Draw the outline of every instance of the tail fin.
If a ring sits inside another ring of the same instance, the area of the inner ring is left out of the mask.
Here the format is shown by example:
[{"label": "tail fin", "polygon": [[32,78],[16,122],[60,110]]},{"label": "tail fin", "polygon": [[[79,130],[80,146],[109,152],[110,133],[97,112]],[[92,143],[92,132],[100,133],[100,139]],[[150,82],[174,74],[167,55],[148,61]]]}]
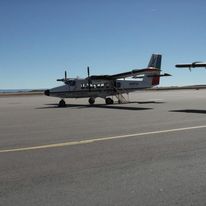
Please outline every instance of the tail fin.
[{"label": "tail fin", "polygon": [[152,87],[158,85],[160,82],[160,75],[161,77],[160,73],[161,65],[162,55],[158,54],[152,54],[152,55],[149,62],[148,66],[149,70],[151,67],[151,70],[155,68],[157,70],[153,71],[152,71],[144,76],[143,81],[144,83],[142,84],[149,86],[147,87]]},{"label": "tail fin", "polygon": [[157,72],[155,72],[154,76],[152,78],[152,86],[158,85],[160,82],[160,75],[159,77],[160,73],[161,65],[162,55],[158,54],[152,54],[151,58],[149,62],[148,67],[152,67],[160,70]]},{"label": "tail fin", "polygon": [[152,55],[149,62],[148,67],[154,67],[158,69],[161,69],[161,63],[162,55],[158,54],[152,54]]}]

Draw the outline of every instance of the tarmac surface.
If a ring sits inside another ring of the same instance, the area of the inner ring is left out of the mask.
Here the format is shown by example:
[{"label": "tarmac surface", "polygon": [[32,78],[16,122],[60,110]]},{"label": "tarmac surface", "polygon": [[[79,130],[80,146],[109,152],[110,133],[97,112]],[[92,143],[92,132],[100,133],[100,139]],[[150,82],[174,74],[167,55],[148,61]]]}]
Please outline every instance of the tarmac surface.
[{"label": "tarmac surface", "polygon": [[86,99],[67,99],[67,108],[57,108],[58,99],[39,95],[29,96],[0,97],[0,205],[38,206],[77,205],[87,206],[96,205],[145,205],[149,206],[158,205],[206,205],[206,90],[180,90],[176,91],[156,91],[138,92],[130,94],[130,104],[124,104],[104,105],[104,100],[98,99],[94,106],[89,106]]}]

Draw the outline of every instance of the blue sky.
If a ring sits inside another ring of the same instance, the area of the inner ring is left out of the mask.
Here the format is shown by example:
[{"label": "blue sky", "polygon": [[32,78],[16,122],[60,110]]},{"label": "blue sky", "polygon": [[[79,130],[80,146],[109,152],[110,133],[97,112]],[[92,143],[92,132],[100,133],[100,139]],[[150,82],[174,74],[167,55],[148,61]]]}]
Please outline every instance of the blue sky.
[{"label": "blue sky", "polygon": [[188,69],[183,70],[175,68],[174,64],[198,61],[206,61],[206,28],[205,24],[206,16],[206,1],[202,0],[175,0],[171,1],[167,0],[104,0],[61,0],[57,1],[49,0],[0,0],[0,89],[39,88],[47,88],[59,85],[56,79],[62,77],[66,68],[70,77],[74,77],[78,76],[82,77],[86,77],[86,67],[90,66],[92,74],[112,74],[138,68],[144,68],[147,64],[152,53],[159,53],[163,54],[162,68],[164,72],[171,73],[172,77],[162,79],[160,86],[199,84],[206,84],[206,69],[194,69],[191,73]]}]

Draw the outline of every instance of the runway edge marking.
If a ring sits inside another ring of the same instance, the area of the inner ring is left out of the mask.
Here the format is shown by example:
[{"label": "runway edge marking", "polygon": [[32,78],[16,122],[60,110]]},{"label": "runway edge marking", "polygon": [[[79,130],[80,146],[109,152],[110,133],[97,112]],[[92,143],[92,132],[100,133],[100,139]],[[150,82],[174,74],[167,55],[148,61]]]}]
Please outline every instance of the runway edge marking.
[{"label": "runway edge marking", "polygon": [[142,136],[156,134],[166,133],[170,133],[174,132],[190,130],[197,129],[206,128],[206,125],[202,125],[200,126],[188,127],[165,130],[162,130],[150,132],[137,133],[124,135],[115,136],[98,138],[92,139],[82,140],[78,141],[74,141],[62,143],[51,144],[47,145],[43,145],[28,147],[16,148],[10,149],[0,150],[0,154],[1,153],[18,152],[34,150],[45,149],[62,147],[78,145],[84,144],[88,144],[98,142],[110,140],[121,139],[125,138]]}]

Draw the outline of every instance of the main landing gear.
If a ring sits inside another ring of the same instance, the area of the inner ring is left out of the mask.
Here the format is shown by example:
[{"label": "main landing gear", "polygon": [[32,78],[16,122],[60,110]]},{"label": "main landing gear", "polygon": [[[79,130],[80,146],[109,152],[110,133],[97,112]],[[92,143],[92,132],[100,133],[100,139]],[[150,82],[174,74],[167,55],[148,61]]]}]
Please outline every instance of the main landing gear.
[{"label": "main landing gear", "polygon": [[59,102],[58,107],[66,107],[66,103],[62,98]]},{"label": "main landing gear", "polygon": [[91,97],[90,97],[88,101],[90,105],[93,105],[95,102],[95,98]]},{"label": "main landing gear", "polygon": [[113,99],[109,98],[106,98],[105,100],[106,104],[113,104],[114,103]]},{"label": "main landing gear", "polygon": [[[114,103],[113,99],[109,98],[106,98],[105,101],[106,104],[113,104]],[[94,97],[90,97],[88,101],[90,105],[93,105],[95,102],[95,98]]]}]

